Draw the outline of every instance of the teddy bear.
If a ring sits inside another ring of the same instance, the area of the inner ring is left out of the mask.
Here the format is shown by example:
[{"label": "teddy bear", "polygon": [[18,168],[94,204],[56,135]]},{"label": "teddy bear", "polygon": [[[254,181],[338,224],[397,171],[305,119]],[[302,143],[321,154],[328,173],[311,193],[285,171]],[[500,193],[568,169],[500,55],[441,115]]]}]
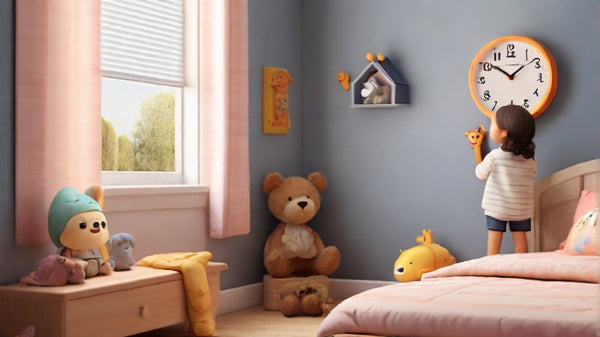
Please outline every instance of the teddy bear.
[{"label": "teddy bear", "polygon": [[327,180],[321,173],[317,172],[309,174],[307,179],[295,176],[286,178],[278,172],[268,173],[263,182],[263,190],[268,196],[268,207],[272,214],[281,222],[267,238],[263,251],[264,265],[270,275],[276,278],[282,278],[294,276],[329,275],[338,269],[341,259],[341,254],[335,246],[325,246],[319,235],[305,224],[314,217],[320,207],[321,201],[320,194],[327,188]]},{"label": "teddy bear", "polygon": [[87,189],[85,193],[80,193],[71,187],[64,187],[58,191],[51,203],[48,214],[48,231],[51,239],[58,248],[60,255],[73,259],[83,266],[86,278],[100,274],[111,275],[112,267],[106,245],[109,237],[107,222],[102,210],[103,202],[103,192],[100,186],[94,185]]},{"label": "teddy bear", "polygon": [[281,312],[288,317],[303,315],[312,316],[318,316],[327,313],[329,305],[334,301],[329,296],[329,292],[327,288],[322,282],[318,282],[317,278],[324,276],[314,275],[303,279],[287,283],[282,289],[280,294],[281,302]]}]

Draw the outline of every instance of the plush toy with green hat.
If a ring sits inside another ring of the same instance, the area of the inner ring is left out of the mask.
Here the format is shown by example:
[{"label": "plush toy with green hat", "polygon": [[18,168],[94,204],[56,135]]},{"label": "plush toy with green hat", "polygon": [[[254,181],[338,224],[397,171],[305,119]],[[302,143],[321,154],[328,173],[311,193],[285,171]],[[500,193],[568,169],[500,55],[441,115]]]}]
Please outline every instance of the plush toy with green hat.
[{"label": "plush toy with green hat", "polygon": [[87,278],[100,274],[110,274],[112,270],[108,251],[105,245],[109,239],[109,235],[106,219],[102,210],[103,202],[103,193],[100,186],[94,185],[87,189],[84,193],[80,193],[71,187],[65,187],[57,192],[50,206],[48,214],[48,232],[53,242],[59,249],[60,255],[76,259],[77,262],[83,265]]}]

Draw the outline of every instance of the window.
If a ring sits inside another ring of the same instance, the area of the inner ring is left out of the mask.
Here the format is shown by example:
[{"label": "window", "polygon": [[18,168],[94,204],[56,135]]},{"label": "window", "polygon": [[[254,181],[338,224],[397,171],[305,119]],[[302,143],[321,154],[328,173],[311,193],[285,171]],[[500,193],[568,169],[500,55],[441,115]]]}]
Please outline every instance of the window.
[{"label": "window", "polygon": [[[46,211],[57,190],[65,186],[83,190],[93,183],[100,183],[101,155],[100,67],[100,1],[17,1],[15,10],[15,245],[48,243]],[[184,0],[184,84],[182,98],[182,177],[184,182],[199,182],[204,186],[116,187],[108,189],[115,194],[137,189],[139,195],[161,189],[176,193],[180,191],[207,194],[211,237],[220,238],[246,234],[250,231],[249,193],[248,96],[247,0],[211,1]],[[201,13],[201,19],[188,20],[187,15]],[[199,34],[202,42],[196,44],[194,34]],[[201,90],[203,99],[199,104],[197,90]],[[186,168],[195,166],[196,177]],[[197,44],[210,46],[199,51]],[[204,81],[198,81],[199,67]],[[127,202],[114,201],[120,205],[132,205]],[[201,111],[188,116],[188,111]],[[199,105],[198,110],[188,108]]]},{"label": "window", "polygon": [[198,109],[197,90],[197,5],[194,1],[174,0],[102,0],[101,9],[102,127],[102,175],[103,185],[124,185],[197,183],[197,113]]}]

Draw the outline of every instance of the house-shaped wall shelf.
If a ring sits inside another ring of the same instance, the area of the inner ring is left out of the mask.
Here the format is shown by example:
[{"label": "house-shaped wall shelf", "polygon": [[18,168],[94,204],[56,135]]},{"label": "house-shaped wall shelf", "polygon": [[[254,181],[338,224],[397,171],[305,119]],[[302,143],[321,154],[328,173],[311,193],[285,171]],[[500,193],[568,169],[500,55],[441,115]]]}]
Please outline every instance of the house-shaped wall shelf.
[{"label": "house-shaped wall shelf", "polygon": [[409,104],[409,88],[407,82],[388,58],[378,55],[378,58],[372,59],[368,65],[352,83],[351,88],[351,94],[352,102],[351,107],[356,108],[370,108],[393,107],[403,104]]}]

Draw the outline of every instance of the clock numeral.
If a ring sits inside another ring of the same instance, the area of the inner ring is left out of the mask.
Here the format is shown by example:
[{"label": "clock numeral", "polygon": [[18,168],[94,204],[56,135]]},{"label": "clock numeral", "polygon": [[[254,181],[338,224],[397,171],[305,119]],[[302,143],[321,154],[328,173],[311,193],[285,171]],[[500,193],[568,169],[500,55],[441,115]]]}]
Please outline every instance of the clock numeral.
[{"label": "clock numeral", "polygon": [[482,62],[482,67],[484,71],[491,71],[492,69],[492,64],[489,62],[484,62],[483,64]]},{"label": "clock numeral", "polygon": [[498,101],[494,101],[494,104],[491,110],[492,111],[494,111],[497,106]]},{"label": "clock numeral", "polygon": [[494,61],[500,61],[501,59],[501,53],[499,52],[495,52],[494,55]]},{"label": "clock numeral", "polygon": [[534,95],[538,97],[539,97],[539,88],[535,88],[537,89],[533,92],[533,96]]},{"label": "clock numeral", "polygon": [[515,45],[513,44],[507,44],[506,51],[506,57],[509,58],[514,58],[516,57],[514,49],[515,49]]},{"label": "clock numeral", "polygon": [[531,107],[529,105],[529,101],[528,99],[524,99],[523,107],[527,108]]},{"label": "clock numeral", "polygon": [[489,90],[485,90],[483,94],[483,100],[487,101],[491,98],[491,94],[490,94]]},{"label": "clock numeral", "polygon": [[535,66],[533,66],[537,69],[541,68],[540,61],[540,59],[538,58],[533,59],[538,61],[535,61]]},{"label": "clock numeral", "polygon": [[481,84],[485,84],[486,83],[485,78],[486,77],[483,76],[479,77],[479,78],[477,83]]},{"label": "clock numeral", "polygon": [[527,63],[528,59],[528,49],[525,49],[525,60]]},{"label": "clock numeral", "polygon": [[544,83],[542,75],[542,73],[537,74],[539,75],[537,81],[541,83]]}]

